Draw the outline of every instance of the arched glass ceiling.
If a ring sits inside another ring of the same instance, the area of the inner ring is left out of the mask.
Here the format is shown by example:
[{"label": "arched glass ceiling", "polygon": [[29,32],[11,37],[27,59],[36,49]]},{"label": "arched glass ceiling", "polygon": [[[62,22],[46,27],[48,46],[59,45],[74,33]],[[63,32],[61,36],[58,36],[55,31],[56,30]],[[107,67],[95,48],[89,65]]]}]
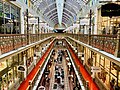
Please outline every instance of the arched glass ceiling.
[{"label": "arched glass ceiling", "polygon": [[[51,23],[51,22],[55,24],[59,23],[58,22],[58,16],[57,7],[56,0],[31,0],[35,7],[37,7],[40,12],[42,13],[45,20],[45,21],[49,22],[49,26]],[[78,13],[82,8],[89,0],[64,0],[63,10],[62,15],[62,23],[64,23],[69,26],[70,25],[74,22],[74,17],[75,19]]]}]

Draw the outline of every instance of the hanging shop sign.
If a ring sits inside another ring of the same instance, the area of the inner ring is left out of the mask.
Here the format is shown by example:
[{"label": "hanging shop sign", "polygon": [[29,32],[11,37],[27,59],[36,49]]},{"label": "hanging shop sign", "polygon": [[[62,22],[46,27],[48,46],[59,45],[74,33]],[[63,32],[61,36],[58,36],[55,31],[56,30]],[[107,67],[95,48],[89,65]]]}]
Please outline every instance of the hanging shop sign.
[{"label": "hanging shop sign", "polygon": [[17,68],[18,71],[21,72],[25,72],[26,70],[26,66],[24,65],[19,65]]},{"label": "hanging shop sign", "polygon": [[101,10],[101,16],[110,16],[108,17],[116,16],[120,16],[120,5],[113,3],[107,3],[109,4],[102,5]]},{"label": "hanging shop sign", "polygon": [[89,25],[89,19],[81,19],[80,21],[80,25]]},{"label": "hanging shop sign", "polygon": [[28,21],[29,24],[38,24],[38,19],[34,18],[29,18]]},{"label": "hanging shop sign", "polygon": [[45,90],[45,87],[43,86],[41,86],[37,89],[40,90]]},{"label": "hanging shop sign", "polygon": [[101,68],[97,66],[92,66],[91,68],[91,72],[101,72]]}]

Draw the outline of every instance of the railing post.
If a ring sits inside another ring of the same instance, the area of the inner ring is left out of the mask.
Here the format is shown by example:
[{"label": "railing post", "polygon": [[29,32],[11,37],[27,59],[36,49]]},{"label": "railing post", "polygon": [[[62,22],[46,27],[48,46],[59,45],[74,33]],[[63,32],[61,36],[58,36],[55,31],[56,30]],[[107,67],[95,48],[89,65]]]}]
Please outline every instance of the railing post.
[{"label": "railing post", "polygon": [[120,57],[120,28],[118,28],[117,38],[116,47],[115,54],[114,54],[116,57]]}]

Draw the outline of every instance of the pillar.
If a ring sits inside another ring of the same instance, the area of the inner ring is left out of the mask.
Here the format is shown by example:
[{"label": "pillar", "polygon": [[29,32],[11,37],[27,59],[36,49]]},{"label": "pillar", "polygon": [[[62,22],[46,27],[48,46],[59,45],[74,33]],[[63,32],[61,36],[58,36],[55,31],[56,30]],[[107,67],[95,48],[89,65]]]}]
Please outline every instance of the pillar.
[{"label": "pillar", "polygon": [[21,13],[20,11],[21,21],[21,34],[24,34],[24,10],[22,6],[21,8]]},{"label": "pillar", "polygon": [[97,34],[97,8],[95,8],[95,10],[94,14],[95,12],[94,16],[95,20],[94,22],[95,26],[94,24],[94,30],[93,34]]},{"label": "pillar", "polygon": [[[26,66],[26,53],[23,57],[24,63],[25,68]],[[27,76],[27,67],[26,70],[24,73],[24,80]]]},{"label": "pillar", "polygon": [[35,34],[35,24],[33,24],[33,32],[31,33]]}]

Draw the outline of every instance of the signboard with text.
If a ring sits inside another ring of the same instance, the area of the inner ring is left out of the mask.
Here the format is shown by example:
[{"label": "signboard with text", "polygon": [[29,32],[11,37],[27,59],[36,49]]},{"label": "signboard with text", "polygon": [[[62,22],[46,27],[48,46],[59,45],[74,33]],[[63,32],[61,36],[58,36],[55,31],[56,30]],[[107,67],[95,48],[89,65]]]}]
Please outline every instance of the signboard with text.
[{"label": "signboard with text", "polygon": [[26,70],[26,69],[25,65],[19,65],[17,68],[18,71],[21,72],[25,72]]},{"label": "signboard with text", "polygon": [[38,19],[34,18],[29,18],[28,22],[30,23],[28,24],[38,24]]},{"label": "signboard with text", "polygon": [[98,66],[92,66],[91,68],[91,72],[101,72],[101,68]]}]

